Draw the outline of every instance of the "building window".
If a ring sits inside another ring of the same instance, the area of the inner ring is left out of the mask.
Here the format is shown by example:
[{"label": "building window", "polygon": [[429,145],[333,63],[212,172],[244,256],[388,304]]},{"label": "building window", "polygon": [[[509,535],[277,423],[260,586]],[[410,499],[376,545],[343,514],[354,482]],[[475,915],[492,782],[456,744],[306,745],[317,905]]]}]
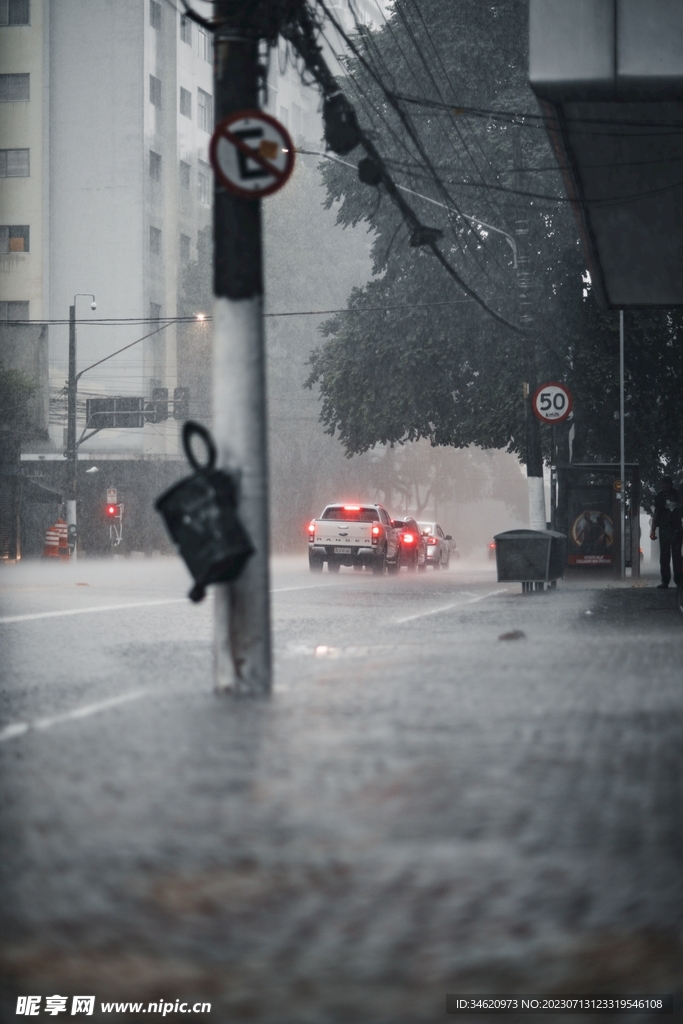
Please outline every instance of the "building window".
[{"label": "building window", "polygon": [[0,177],[16,177],[29,176],[29,149],[17,149],[13,150],[0,150]]},{"label": "building window", "polygon": [[200,160],[198,163],[198,193],[199,201],[206,205],[210,205],[211,199],[211,188],[210,165]]},{"label": "building window", "polygon": [[157,30],[161,30],[161,5],[155,0],[150,0],[150,23],[151,27]]},{"label": "building window", "polygon": [[199,56],[209,63],[213,63],[213,49],[211,35],[203,27],[198,27],[198,52]]},{"label": "building window", "polygon": [[159,320],[161,316],[161,305],[150,301],[150,320]]},{"label": "building window", "polygon": [[153,151],[149,151],[149,156],[150,160],[149,165],[149,173],[151,180],[160,181],[161,175],[161,155]]},{"label": "building window", "polygon": [[29,301],[2,301],[0,304],[0,321],[8,321],[29,320]]},{"label": "building window", "polygon": [[0,0],[0,26],[30,25],[30,5],[29,0]]},{"label": "building window", "polygon": [[192,40],[191,31],[191,21],[186,15],[181,15],[180,20],[180,35],[181,41],[191,45]]},{"label": "building window", "polygon": [[162,233],[160,229],[150,226],[150,252],[154,255],[161,255],[161,237]]},{"label": "building window", "polygon": [[190,261],[190,250],[191,242],[190,237],[184,234],[180,234],[179,254],[181,263],[185,264]]},{"label": "building window", "polygon": [[30,75],[27,73],[23,74],[0,74],[0,102],[28,102],[30,98]]},{"label": "building window", "polygon": [[161,80],[150,74],[149,79],[149,97],[151,104],[160,109],[161,107]]},{"label": "building window", "polygon": [[206,132],[211,133],[213,129],[213,113],[212,96],[200,88],[198,90],[198,127]]},{"label": "building window", "polygon": [[179,165],[180,173],[180,187],[184,190],[190,190],[190,164],[181,160]]},{"label": "building window", "polygon": [[191,92],[180,86],[180,114],[191,119],[192,114],[191,109]]},{"label": "building window", "polygon": [[0,226],[0,253],[20,253],[29,252],[29,225],[23,226]]}]

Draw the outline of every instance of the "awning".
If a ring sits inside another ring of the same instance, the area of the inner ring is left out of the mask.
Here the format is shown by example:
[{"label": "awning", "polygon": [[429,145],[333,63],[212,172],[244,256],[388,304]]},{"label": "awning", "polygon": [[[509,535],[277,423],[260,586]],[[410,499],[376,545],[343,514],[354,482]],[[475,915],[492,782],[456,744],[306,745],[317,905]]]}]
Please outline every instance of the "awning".
[{"label": "awning", "polygon": [[568,195],[574,207],[593,284],[600,302],[614,308],[683,305],[683,2],[673,0],[530,0],[530,85],[539,98]]}]

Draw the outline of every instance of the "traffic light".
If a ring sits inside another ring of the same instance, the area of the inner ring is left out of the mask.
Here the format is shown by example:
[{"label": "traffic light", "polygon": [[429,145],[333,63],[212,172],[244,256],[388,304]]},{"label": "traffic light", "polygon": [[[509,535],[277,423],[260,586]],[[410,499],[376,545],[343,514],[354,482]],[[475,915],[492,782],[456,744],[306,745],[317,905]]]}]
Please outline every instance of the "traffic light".
[{"label": "traffic light", "polygon": [[108,503],[105,510],[107,518],[112,519],[117,517],[119,513],[119,505],[114,503]]},{"label": "traffic light", "polygon": [[189,417],[189,387],[179,386],[174,389],[173,417],[177,420],[187,420]]},{"label": "traffic light", "polygon": [[164,387],[154,387],[152,390],[152,401],[145,404],[145,419],[147,422],[158,423],[164,421],[168,418],[168,388]]}]

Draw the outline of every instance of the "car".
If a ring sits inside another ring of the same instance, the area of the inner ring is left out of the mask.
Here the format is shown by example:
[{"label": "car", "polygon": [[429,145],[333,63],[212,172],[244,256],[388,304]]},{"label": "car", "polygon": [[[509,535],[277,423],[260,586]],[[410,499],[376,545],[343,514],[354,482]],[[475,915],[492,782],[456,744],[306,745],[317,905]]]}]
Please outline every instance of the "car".
[{"label": "car", "polygon": [[309,567],[312,572],[321,572],[326,561],[329,573],[338,573],[341,566],[353,567],[356,571],[367,568],[377,575],[398,573],[399,536],[386,509],[379,504],[368,504],[339,502],[325,506],[320,518],[311,520],[308,527],[309,551]]},{"label": "car", "polygon": [[392,522],[399,534],[399,567],[406,566],[409,571],[426,571],[427,559],[427,544],[426,539],[422,534],[416,521],[411,517],[400,519],[393,519]]},{"label": "car", "polygon": [[419,522],[418,524],[421,534],[425,538],[427,546],[427,553],[426,564],[431,566],[436,570],[449,568],[451,553],[451,545],[456,548],[451,535],[445,535],[439,524],[434,522]]}]

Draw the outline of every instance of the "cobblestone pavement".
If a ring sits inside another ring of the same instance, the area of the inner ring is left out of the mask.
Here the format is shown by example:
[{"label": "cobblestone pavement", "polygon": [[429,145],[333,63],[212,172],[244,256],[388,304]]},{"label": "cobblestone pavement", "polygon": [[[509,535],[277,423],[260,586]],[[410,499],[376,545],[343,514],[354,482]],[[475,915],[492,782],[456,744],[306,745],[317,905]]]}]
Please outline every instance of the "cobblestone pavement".
[{"label": "cobblestone pavement", "polygon": [[561,581],[556,592],[522,596],[518,586],[497,584],[489,567],[379,579],[358,572],[312,578],[301,560],[277,560],[274,575],[276,690],[268,701],[237,700],[212,693],[210,675],[211,606],[190,607],[182,567],[170,560],[42,568],[29,565],[2,570],[0,723],[3,1019],[14,1019],[17,994],[98,994],[97,1020],[148,1020],[150,1015],[101,1013],[98,1000],[211,1001],[212,1014],[182,1019],[290,1024],[406,1024],[443,1019],[446,992],[683,992],[683,675],[683,625],[671,592],[656,591],[654,579],[607,586],[599,581]]}]

